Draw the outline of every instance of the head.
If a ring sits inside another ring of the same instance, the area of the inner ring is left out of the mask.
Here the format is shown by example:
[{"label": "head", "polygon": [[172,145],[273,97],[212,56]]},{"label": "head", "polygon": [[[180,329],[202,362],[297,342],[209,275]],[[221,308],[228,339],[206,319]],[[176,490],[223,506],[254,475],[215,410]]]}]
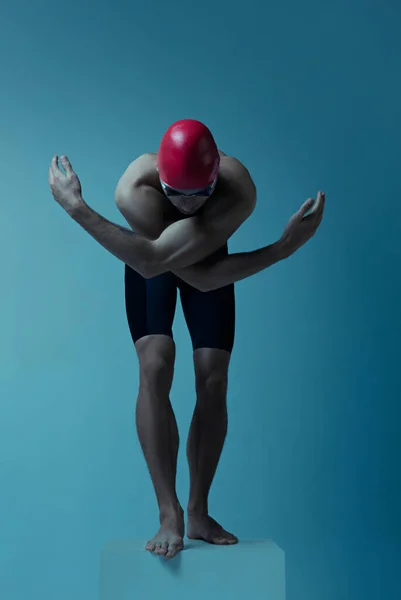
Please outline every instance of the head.
[{"label": "head", "polygon": [[161,185],[165,194],[176,208],[185,214],[193,214],[201,207],[212,194],[216,186],[220,162],[220,156],[214,139],[209,129],[199,121],[191,120],[182,120],[175,123],[167,130],[162,139],[158,154],[158,168]]}]

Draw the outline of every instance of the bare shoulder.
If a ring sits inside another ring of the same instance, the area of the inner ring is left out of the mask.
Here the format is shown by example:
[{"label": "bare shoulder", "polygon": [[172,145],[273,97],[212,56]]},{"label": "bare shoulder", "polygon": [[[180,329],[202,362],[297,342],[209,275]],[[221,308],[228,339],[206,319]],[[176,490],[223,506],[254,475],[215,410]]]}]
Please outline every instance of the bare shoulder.
[{"label": "bare shoulder", "polygon": [[216,188],[214,201],[205,206],[205,216],[216,225],[222,224],[229,225],[229,221],[236,223],[240,223],[247,219],[252,213],[256,204],[256,187],[248,170],[243,163],[236,158],[224,155],[221,158],[219,180]]},{"label": "bare shoulder", "polygon": [[256,187],[248,169],[241,161],[234,157],[223,155],[221,162],[221,173],[223,177],[230,181],[233,186],[237,186],[241,192],[250,193],[254,194]]},{"label": "bare shoulder", "polygon": [[143,154],[129,165],[118,182],[115,193],[115,200],[118,207],[134,231],[145,237],[156,239],[164,229],[164,199],[159,186],[156,164],[156,154]]},{"label": "bare shoulder", "polygon": [[117,185],[116,193],[124,193],[130,188],[142,185],[152,185],[157,182],[157,172],[156,168],[157,164],[156,154],[147,153],[140,156],[130,163],[122,175]]}]

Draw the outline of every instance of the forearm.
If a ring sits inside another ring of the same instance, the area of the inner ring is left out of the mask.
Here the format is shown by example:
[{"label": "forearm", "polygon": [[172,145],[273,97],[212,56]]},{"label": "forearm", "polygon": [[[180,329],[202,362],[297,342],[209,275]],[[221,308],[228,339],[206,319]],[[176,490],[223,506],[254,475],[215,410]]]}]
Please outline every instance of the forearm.
[{"label": "forearm", "polygon": [[205,261],[176,271],[177,276],[196,288],[206,292],[223,287],[249,277],[271,266],[284,258],[279,244],[276,243],[254,251],[241,253],[231,254],[219,258],[214,262]]},{"label": "forearm", "polygon": [[154,262],[154,246],[152,241],[138,235],[129,229],[113,223],[104,218],[93,210],[88,205],[84,204],[73,211],[69,212],[70,216],[98,242],[108,251],[140,274],[146,277],[149,270],[149,266]]}]

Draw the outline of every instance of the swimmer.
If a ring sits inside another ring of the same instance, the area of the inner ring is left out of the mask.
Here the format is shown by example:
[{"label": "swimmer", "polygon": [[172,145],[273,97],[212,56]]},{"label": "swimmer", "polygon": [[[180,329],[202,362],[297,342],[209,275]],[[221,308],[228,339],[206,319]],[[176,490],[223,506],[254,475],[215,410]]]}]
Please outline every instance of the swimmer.
[{"label": "swimmer", "polygon": [[136,411],[137,432],[153,484],[159,508],[160,530],[145,548],[156,555],[172,558],[184,547],[184,513],[176,493],[176,476],[179,435],[169,396],[174,375],[175,347],[172,330],[178,292],[192,342],[196,389],[196,401],[187,443],[187,453],[190,475],[190,486],[186,528],[187,536],[213,544],[228,545],[238,543],[237,537],[215,521],[209,513],[208,497],[227,433],[227,380],[235,330],[235,283],[259,272],[292,255],[314,235],[322,221],[326,194],[319,192],[316,199],[308,199],[290,219],[278,241],[251,252],[229,254],[227,242],[244,221],[250,217],[256,206],[256,187],[248,170],[240,161],[220,151],[210,130],[198,120],[184,120],[174,123],[164,134],[157,152],[142,155],[131,163],[121,177],[116,187],[115,201],[130,228],[115,225],[97,213],[84,201],[80,181],[66,156],[54,156],[49,169],[49,184],[54,198],[69,215],[101,245],[125,264],[125,299],[128,324],[138,357],[140,380]]}]

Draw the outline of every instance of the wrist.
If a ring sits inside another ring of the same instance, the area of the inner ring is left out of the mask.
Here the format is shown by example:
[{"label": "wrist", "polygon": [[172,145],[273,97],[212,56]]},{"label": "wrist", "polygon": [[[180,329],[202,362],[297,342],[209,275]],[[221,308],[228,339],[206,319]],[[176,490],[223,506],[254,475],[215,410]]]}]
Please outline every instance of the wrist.
[{"label": "wrist", "polygon": [[279,262],[284,259],[288,257],[288,255],[286,251],[284,243],[280,240],[278,240],[278,241],[272,244],[271,248],[273,256],[274,256],[275,262]]},{"label": "wrist", "polygon": [[79,198],[75,199],[70,205],[65,208],[66,211],[74,220],[79,221],[87,215],[89,207],[80,196]]}]

